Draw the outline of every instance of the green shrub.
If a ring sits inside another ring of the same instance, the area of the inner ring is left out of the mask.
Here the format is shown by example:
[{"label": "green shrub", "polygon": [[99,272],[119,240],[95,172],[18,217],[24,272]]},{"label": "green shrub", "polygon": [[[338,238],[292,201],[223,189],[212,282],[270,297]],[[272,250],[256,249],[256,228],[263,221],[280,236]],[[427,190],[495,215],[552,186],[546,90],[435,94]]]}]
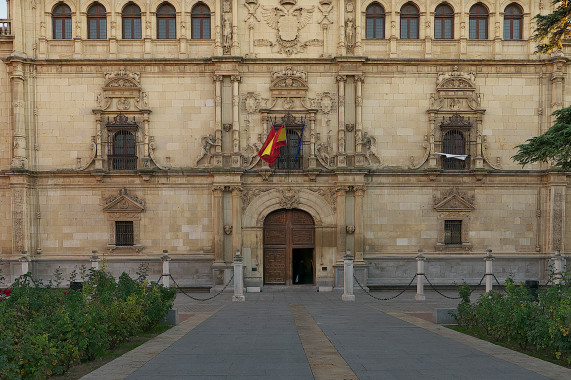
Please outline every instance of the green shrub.
[{"label": "green shrub", "polygon": [[132,280],[127,274],[122,274],[117,282],[111,275],[103,270],[91,270],[85,273],[86,277],[81,290],[65,290],[48,284],[34,283],[30,275],[23,275],[12,284],[10,296],[0,302],[0,379],[44,379],[54,374],[62,374],[72,365],[81,361],[91,360],[135,334],[152,328],[161,321],[172,306],[177,291],[170,289],[166,289],[154,283],[150,284],[139,276],[137,281]]}]

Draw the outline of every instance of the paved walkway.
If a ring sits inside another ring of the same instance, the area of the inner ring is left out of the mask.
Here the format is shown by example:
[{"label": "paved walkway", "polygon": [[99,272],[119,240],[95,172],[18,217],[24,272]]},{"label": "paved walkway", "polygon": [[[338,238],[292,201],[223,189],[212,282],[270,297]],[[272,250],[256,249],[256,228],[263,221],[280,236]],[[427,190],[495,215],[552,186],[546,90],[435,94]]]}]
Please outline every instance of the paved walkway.
[{"label": "paved walkway", "polygon": [[[458,301],[449,300],[433,292],[427,292],[425,302],[413,301],[414,291],[408,292],[392,301],[378,301],[361,292],[356,292],[356,302],[341,302],[341,292],[317,293],[310,287],[296,287],[287,289],[278,288],[259,293],[246,293],[246,303],[231,302],[231,294],[227,293],[207,302],[197,302],[179,293],[175,303],[182,323],[163,334],[84,377],[90,379],[264,379],[491,379],[571,379],[571,370],[466,336],[431,322],[433,310],[438,307],[455,307]],[[371,293],[379,297],[389,297],[397,292],[388,291]],[[206,298],[209,294],[192,294],[198,298]]]}]

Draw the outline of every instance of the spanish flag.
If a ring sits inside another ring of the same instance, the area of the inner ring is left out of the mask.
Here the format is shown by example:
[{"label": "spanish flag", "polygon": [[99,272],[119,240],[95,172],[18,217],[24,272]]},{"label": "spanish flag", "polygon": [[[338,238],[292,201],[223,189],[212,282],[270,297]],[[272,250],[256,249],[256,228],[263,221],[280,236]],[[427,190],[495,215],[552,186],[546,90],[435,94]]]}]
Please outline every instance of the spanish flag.
[{"label": "spanish flag", "polygon": [[272,126],[271,130],[265,142],[260,150],[258,154],[260,158],[272,166],[278,156],[280,152],[280,148],[286,145],[286,138],[285,123],[279,129],[277,133],[275,131],[274,126]]}]

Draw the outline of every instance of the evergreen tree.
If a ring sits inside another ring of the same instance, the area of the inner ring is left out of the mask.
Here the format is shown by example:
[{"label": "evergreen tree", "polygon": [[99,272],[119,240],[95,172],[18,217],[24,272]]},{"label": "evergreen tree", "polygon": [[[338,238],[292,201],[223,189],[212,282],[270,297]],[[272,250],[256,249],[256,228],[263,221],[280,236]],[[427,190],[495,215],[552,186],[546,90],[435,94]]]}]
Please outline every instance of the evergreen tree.
[{"label": "evergreen tree", "polygon": [[536,28],[532,39],[538,43],[536,52],[550,55],[562,50],[562,41],[571,38],[571,1],[565,0],[553,0],[554,9],[553,13],[546,15],[537,15],[533,18],[536,22]]}]

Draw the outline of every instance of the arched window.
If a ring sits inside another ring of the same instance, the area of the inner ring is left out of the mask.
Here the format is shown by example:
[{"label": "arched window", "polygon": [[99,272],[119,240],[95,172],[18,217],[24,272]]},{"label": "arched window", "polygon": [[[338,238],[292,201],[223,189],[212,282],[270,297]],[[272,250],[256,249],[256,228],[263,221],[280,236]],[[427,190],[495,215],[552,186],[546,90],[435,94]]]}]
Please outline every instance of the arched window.
[{"label": "arched window", "polygon": [[478,3],[471,7],[469,14],[469,39],[473,39],[484,40],[488,38],[488,11],[486,7],[480,3]]},{"label": "arched window", "polygon": [[202,3],[197,3],[192,9],[191,13],[192,29],[191,33],[192,35],[191,39],[210,39],[211,37],[210,28],[211,30],[211,20],[210,9],[206,5]]},{"label": "arched window", "polygon": [[106,10],[100,3],[95,3],[90,6],[87,12],[88,39],[106,39]]},{"label": "arched window", "polygon": [[[464,134],[459,130],[453,129],[455,130],[450,130],[443,135],[442,145],[443,153],[457,155],[465,155],[466,149]],[[442,159],[442,169],[466,169],[466,161],[461,159],[455,158],[447,158],[443,156]]]},{"label": "arched window", "polygon": [[176,14],[175,9],[170,3],[164,3],[158,7],[156,14],[157,16],[157,39],[176,39]]},{"label": "arched window", "polygon": [[122,12],[122,34],[123,39],[142,39],[141,26],[141,12],[140,7],[133,3],[128,3],[124,8]]},{"label": "arched window", "polygon": [[403,5],[400,12],[400,39],[419,39],[419,9],[412,3],[410,2]]},{"label": "arched window", "polygon": [[385,21],[385,13],[384,9],[380,4],[376,3],[372,3],[367,7],[366,12],[366,39],[384,39]]},{"label": "arched window", "polygon": [[54,7],[52,14],[53,39],[72,39],[72,27],[71,10],[67,4],[61,3]]},{"label": "arched window", "polygon": [[113,170],[137,170],[137,162],[135,138],[134,134],[125,130],[120,130],[113,135],[113,153],[111,157],[111,166]]},{"label": "arched window", "polygon": [[439,5],[435,10],[434,31],[434,39],[454,39],[454,11],[449,5],[444,3]]},{"label": "arched window", "polygon": [[505,8],[504,17],[504,40],[522,40],[523,12],[520,6],[514,3],[512,3]]}]

